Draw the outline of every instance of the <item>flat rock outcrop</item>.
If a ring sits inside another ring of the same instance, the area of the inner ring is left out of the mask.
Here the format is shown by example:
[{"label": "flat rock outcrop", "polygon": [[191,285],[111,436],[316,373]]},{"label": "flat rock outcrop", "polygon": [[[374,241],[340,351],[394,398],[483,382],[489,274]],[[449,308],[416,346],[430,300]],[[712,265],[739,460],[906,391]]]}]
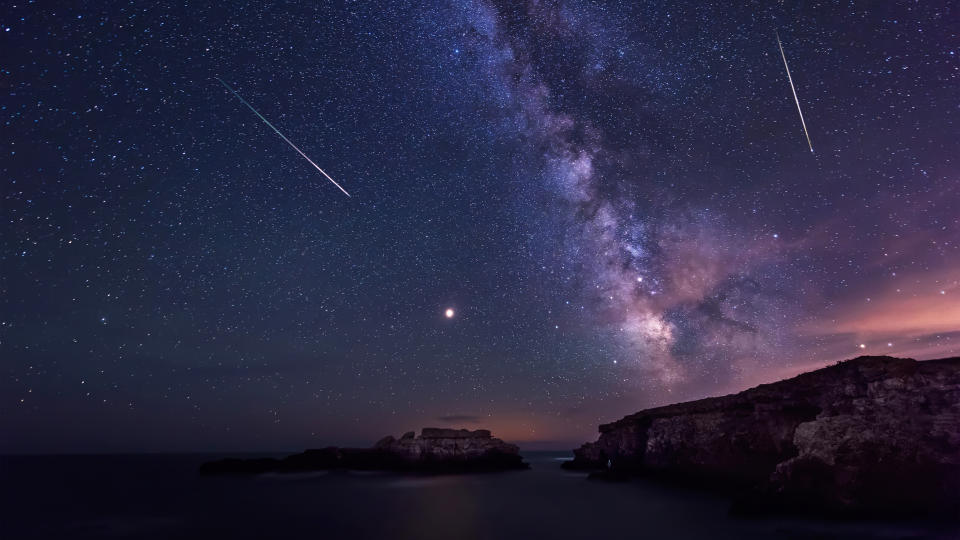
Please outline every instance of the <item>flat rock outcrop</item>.
[{"label": "flat rock outcrop", "polygon": [[203,464],[200,470],[201,474],[252,474],[268,472],[298,472],[335,469],[440,472],[462,472],[524,469],[529,467],[520,456],[518,447],[493,437],[488,430],[424,428],[418,438],[414,432],[408,432],[398,439],[391,436],[384,437],[371,448],[348,448],[330,447],[319,449],[312,449],[280,459],[263,458],[257,459],[234,459],[230,458]]},{"label": "flat rock outcrop", "polygon": [[600,438],[574,451],[575,459],[564,464],[566,468],[599,470],[598,476],[616,478],[644,475],[687,480],[738,489],[743,495],[734,508],[746,512],[814,511],[848,515],[884,513],[960,515],[960,358],[925,361],[887,357],[859,357],[779,382],[763,385],[735,394],[645,410],[599,427]]}]

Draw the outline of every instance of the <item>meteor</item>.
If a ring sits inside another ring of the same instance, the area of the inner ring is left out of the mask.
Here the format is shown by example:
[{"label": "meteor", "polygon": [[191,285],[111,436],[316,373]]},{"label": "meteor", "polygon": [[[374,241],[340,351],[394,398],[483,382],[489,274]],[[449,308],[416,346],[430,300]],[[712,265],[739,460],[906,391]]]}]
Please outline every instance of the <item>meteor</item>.
[{"label": "meteor", "polygon": [[776,37],[779,49],[780,50],[788,77],[789,82],[798,111],[811,154],[814,152],[804,119],[797,94],[794,86],[785,55],[779,35],[775,30]]},{"label": "meteor", "polygon": [[350,194],[315,163],[302,151],[286,137],[263,116],[246,101],[234,90],[221,79],[217,76],[216,79],[252,111],[265,123],[314,167],[325,177],[346,195],[350,198]]}]

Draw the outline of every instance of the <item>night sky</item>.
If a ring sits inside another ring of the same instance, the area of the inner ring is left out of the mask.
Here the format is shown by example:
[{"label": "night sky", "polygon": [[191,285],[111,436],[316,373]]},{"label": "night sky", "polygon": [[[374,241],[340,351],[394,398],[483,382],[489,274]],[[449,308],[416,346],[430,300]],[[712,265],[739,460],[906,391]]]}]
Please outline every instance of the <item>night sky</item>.
[{"label": "night sky", "polygon": [[[960,355],[960,12],[955,2],[583,2],[461,2],[256,3],[18,2],[0,13],[0,110],[3,126],[0,250],[0,452],[296,450],[333,444],[371,445],[379,437],[427,426],[485,428],[526,448],[565,447],[595,438],[596,426],[645,407],[733,392],[864,353],[926,358]],[[344,195],[216,80],[219,76],[351,194]],[[810,152],[776,40],[780,36],[815,153]]]}]

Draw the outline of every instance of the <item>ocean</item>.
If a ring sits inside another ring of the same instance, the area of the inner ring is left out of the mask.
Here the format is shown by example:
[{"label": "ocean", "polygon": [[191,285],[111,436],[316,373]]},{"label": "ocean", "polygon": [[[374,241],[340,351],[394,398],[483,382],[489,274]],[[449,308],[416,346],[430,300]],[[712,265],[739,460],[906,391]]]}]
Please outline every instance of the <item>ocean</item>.
[{"label": "ocean", "polygon": [[77,539],[142,538],[173,539],[318,538],[452,539],[707,538],[711,539],[806,538],[960,538],[957,526],[919,521],[883,522],[842,522],[795,518],[742,518],[729,516],[730,499],[721,495],[642,481],[615,483],[588,481],[585,474],[564,471],[559,466],[569,453],[526,452],[532,470],[470,475],[425,476],[359,472],[322,472],[303,474],[273,474],[245,477],[201,477],[196,473],[200,464],[223,455],[171,454],[0,457],[0,488],[3,498],[0,513],[0,537],[5,540],[61,538]]}]

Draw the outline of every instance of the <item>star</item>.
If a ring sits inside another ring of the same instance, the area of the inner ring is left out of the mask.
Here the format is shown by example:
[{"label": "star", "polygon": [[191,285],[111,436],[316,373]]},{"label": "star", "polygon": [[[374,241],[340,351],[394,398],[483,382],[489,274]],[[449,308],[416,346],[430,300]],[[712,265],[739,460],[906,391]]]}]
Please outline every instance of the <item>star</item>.
[{"label": "star", "polygon": [[[932,358],[957,355],[952,297],[958,296],[956,231],[960,194],[949,172],[960,149],[952,87],[954,51],[935,47],[955,31],[945,18],[930,17],[949,3],[934,0],[923,10],[895,2],[883,13],[884,40],[861,40],[841,56],[814,54],[850,28],[882,22],[845,3],[823,3],[762,10],[779,19],[754,29],[760,12],[747,3],[689,2],[671,15],[652,3],[547,2],[529,9],[491,0],[415,4],[403,8],[405,29],[430,40],[395,40],[396,10],[323,3],[288,6],[279,18],[250,2],[250,15],[225,23],[215,6],[158,14],[163,24],[135,24],[120,11],[77,4],[68,16],[19,1],[1,26],[12,84],[4,99],[3,121],[10,129],[0,248],[4,269],[4,357],[0,396],[30,396],[31,404],[0,418],[0,452],[61,451],[102,440],[101,451],[157,440],[156,451],[261,440],[293,449],[312,431],[323,437],[349,418],[351,440],[362,443],[453,411],[494,413],[482,426],[508,438],[519,430],[501,415],[520,401],[556,440],[580,439],[585,428],[553,415],[559,399],[589,397],[583,415],[603,423],[639,408],[710,395],[767,381],[818,349],[816,361],[886,352]],[[811,159],[774,32],[778,28],[803,110],[824,150]],[[265,431],[255,422],[217,442],[206,437],[241,423],[250,411],[283,411],[284,422]],[[42,399],[59,412],[58,423],[90,426],[68,434],[30,427]],[[139,77],[114,69],[117,50],[137,50]],[[128,414],[127,402],[150,420],[120,430],[105,420]],[[255,107],[296,149],[243,105],[216,77]],[[300,150],[351,193],[349,200],[296,151]],[[44,71],[44,85],[28,85],[33,64],[60,67]],[[101,404],[114,410],[90,424],[88,399]],[[767,58],[747,77],[738,76],[749,59]],[[699,28],[689,36],[673,26],[695,18]],[[191,99],[167,93],[189,79]],[[753,28],[748,39],[730,39],[729,28]],[[170,42],[198,51],[202,58],[158,45]],[[384,432],[383,412],[396,411],[397,424]],[[343,31],[314,33],[316,19]],[[180,422],[210,427],[206,430],[173,430]],[[84,381],[76,392],[61,391],[64,381]],[[189,394],[189,408],[167,406]],[[462,391],[466,376],[481,395]],[[814,81],[803,73],[832,73]]]}]

